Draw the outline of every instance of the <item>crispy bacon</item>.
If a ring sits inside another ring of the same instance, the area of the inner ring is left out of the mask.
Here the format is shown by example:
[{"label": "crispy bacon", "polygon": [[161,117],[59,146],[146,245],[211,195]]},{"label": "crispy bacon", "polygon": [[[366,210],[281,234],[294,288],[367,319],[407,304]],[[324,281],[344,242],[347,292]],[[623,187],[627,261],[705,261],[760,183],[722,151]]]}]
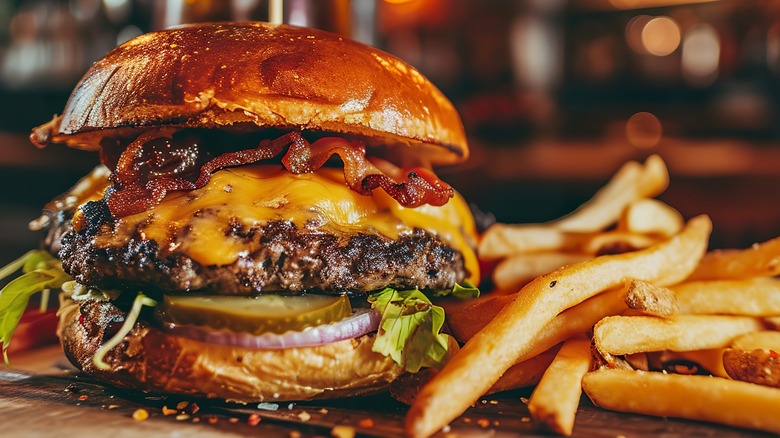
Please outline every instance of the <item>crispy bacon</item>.
[{"label": "crispy bacon", "polygon": [[424,204],[440,206],[445,204],[453,195],[453,190],[450,186],[438,179],[432,171],[424,168],[401,169],[387,161],[376,158],[367,159],[364,145],[357,141],[348,142],[346,139],[338,137],[328,137],[317,140],[310,145],[305,141],[293,143],[282,160],[284,166],[292,173],[311,173],[323,166],[333,155],[338,155],[344,164],[344,174],[347,185],[353,190],[364,195],[371,195],[373,190],[380,187],[401,204],[407,207],[417,207]]},{"label": "crispy bacon", "polygon": [[438,179],[432,171],[424,168],[401,169],[387,161],[376,158],[367,159],[364,145],[356,140],[351,142],[339,137],[324,137],[311,144],[296,130],[273,140],[264,140],[255,148],[225,153],[206,161],[196,142],[174,140],[172,130],[145,133],[138,137],[119,156],[113,178],[115,190],[109,194],[108,205],[112,215],[117,218],[145,211],[159,204],[169,192],[201,188],[206,185],[215,171],[223,168],[249,164],[276,157],[289,145],[288,150],[282,159],[283,166],[294,174],[312,173],[319,169],[334,155],[338,155],[344,164],[345,183],[353,190],[364,195],[371,195],[376,188],[381,188],[405,207],[417,207],[424,204],[440,206],[446,203],[454,194],[452,187]]}]

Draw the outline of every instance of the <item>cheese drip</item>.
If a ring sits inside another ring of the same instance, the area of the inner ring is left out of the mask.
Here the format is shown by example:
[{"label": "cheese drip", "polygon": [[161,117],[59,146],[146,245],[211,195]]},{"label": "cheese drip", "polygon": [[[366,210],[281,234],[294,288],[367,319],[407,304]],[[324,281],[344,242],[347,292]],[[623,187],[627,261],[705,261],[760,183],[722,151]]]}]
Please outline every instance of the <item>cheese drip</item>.
[{"label": "cheese drip", "polygon": [[401,234],[420,228],[429,231],[463,254],[466,267],[470,273],[469,281],[475,284],[479,282],[479,268],[473,247],[476,242],[476,229],[467,205],[459,193],[444,206],[425,205],[417,208],[406,208],[379,189],[371,196],[360,195],[346,186],[342,169],[323,168],[314,173],[294,175],[277,165],[249,165],[217,171],[203,188],[190,191],[172,192],[158,205],[147,211],[117,219],[113,233],[101,233],[96,238],[96,247],[120,246],[127,243],[136,230],[140,230],[141,238],[158,242],[163,251],[180,251],[202,265],[229,265],[241,256],[257,250],[260,244],[254,239],[233,238],[228,231],[237,225],[247,229],[275,220],[290,221],[300,228],[313,227],[327,231],[350,233],[374,233],[396,239]]}]

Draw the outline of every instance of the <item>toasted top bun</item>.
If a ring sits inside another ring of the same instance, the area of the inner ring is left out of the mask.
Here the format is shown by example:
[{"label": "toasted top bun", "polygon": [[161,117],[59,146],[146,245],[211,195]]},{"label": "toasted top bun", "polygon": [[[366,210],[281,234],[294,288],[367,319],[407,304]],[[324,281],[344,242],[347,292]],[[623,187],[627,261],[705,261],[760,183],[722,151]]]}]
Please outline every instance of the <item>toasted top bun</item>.
[{"label": "toasted top bun", "polygon": [[142,35],[118,47],[90,68],[72,94],[61,117],[36,129],[31,137],[38,144],[54,142],[91,150],[97,149],[101,138],[107,135],[129,135],[139,129],[158,126],[252,129],[271,127],[286,129],[306,129],[358,135],[367,139],[367,144],[397,147],[399,154],[410,154],[433,165],[458,163],[468,157],[468,148],[462,123],[451,102],[417,70],[383,51],[320,30],[263,23],[209,23],[192,25]]}]

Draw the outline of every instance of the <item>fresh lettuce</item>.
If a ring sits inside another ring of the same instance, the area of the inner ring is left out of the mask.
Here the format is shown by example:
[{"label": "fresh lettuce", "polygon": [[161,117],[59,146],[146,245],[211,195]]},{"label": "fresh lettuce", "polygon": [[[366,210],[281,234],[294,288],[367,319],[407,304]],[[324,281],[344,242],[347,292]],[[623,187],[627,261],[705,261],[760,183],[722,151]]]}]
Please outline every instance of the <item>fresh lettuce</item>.
[{"label": "fresh lettuce", "polygon": [[456,283],[452,289],[436,290],[432,292],[433,296],[438,297],[451,296],[462,299],[466,299],[475,298],[479,297],[480,293],[480,289],[468,281],[464,281],[463,284]]},{"label": "fresh lettuce", "polygon": [[0,281],[21,269],[23,274],[8,283],[0,292],[0,342],[2,346],[5,365],[9,365],[7,353],[12,337],[33,294],[52,288],[60,288],[64,282],[72,280],[70,276],[62,271],[60,262],[46,251],[36,250],[28,253],[0,269]]},{"label": "fresh lettuce", "polygon": [[[373,351],[390,357],[409,372],[417,372],[423,367],[440,368],[447,357],[449,341],[449,336],[440,332],[445,320],[444,308],[433,305],[429,298],[419,290],[397,290],[390,287],[372,294],[368,297],[374,309],[382,315],[378,332],[373,347]],[[443,295],[468,296],[473,297],[479,294],[478,288],[457,286],[453,290]],[[436,292],[435,296],[442,296]]]}]

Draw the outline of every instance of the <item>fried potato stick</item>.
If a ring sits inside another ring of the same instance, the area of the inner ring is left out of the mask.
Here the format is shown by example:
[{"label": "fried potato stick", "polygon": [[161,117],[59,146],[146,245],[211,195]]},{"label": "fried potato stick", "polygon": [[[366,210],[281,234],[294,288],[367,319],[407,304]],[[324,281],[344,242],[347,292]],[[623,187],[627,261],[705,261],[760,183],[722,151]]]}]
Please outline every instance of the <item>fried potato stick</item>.
[{"label": "fried potato stick", "polygon": [[756,278],[747,280],[722,280],[686,282],[672,287],[677,299],[680,313],[697,314],[715,314],[761,316],[780,316],[780,279]]},{"label": "fried potato stick", "polygon": [[592,256],[585,254],[581,254],[557,252],[549,252],[547,253],[517,254],[509,257],[501,261],[496,267],[493,273],[493,281],[497,288],[504,290],[508,289],[512,289],[516,290],[528,282],[539,276],[550,272],[561,267],[592,258]]},{"label": "fried potato stick", "polygon": [[595,346],[602,355],[612,355],[616,356],[636,353],[668,350],[675,351],[689,351],[728,347],[738,335],[763,330],[763,322],[757,318],[736,316],[696,315],[680,315],[672,319],[668,319],[650,316],[612,316],[604,318],[594,328],[593,339]]},{"label": "fried potato stick", "polygon": [[638,199],[656,196],[664,191],[669,183],[669,176],[667,168],[663,160],[657,155],[651,155],[645,162],[638,171],[634,169],[638,163],[630,162],[623,165],[614,175],[611,180],[588,201],[570,214],[556,221],[556,226],[561,229],[572,231],[594,231],[603,229],[617,221],[627,205]]},{"label": "fried potato stick", "polygon": [[668,237],[677,233],[684,225],[684,221],[682,215],[675,209],[669,205],[655,199],[641,199],[630,204],[624,211],[618,223],[618,229],[638,234],[658,235]]},{"label": "fried potato stick", "polygon": [[498,223],[489,228],[483,236],[478,248],[480,256],[485,259],[496,259],[519,253],[554,251],[575,252],[584,245],[592,248],[594,244],[590,242],[596,233],[617,222],[626,206],[639,199],[655,196],[665,190],[669,182],[668,171],[662,159],[655,155],[648,158],[643,166],[636,162],[628,162],[619,169],[610,181],[589,200],[572,213],[559,219],[542,224],[528,225],[512,225]]},{"label": "fried potato stick", "polygon": [[620,286],[628,279],[634,278],[662,285],[674,284],[687,277],[695,267],[706,250],[712,224],[708,216],[700,216],[690,220],[681,233],[662,243],[645,250],[602,257],[565,267],[536,279],[524,287],[517,295],[485,328],[475,335],[432,381],[424,387],[406,417],[406,429],[409,436],[428,437],[461,414],[494,384],[509,367],[528,354],[529,349],[533,347],[533,339],[561,312],[600,292]]},{"label": "fried potato stick", "polygon": [[529,401],[528,408],[534,422],[553,432],[567,436],[571,435],[577,410],[582,392],[582,377],[589,371],[592,361],[589,340],[580,337],[567,340],[554,359],[534,390]]},{"label": "fried potato stick", "polygon": [[642,281],[633,279],[627,283],[625,294],[625,301],[629,309],[635,310],[648,315],[657,316],[668,318],[676,314],[678,310],[677,298],[673,291],[667,288],[655,285]]},{"label": "fried potato stick", "polygon": [[767,387],[744,382],[709,376],[672,374],[614,369],[603,369],[586,374],[583,379],[583,389],[595,405],[611,410],[657,416],[682,418],[707,421],[734,426],[780,433],[780,417],[777,410],[780,405],[780,389]]},{"label": "fried potato stick", "polygon": [[749,248],[741,250],[733,249],[712,251],[705,255],[697,268],[688,279],[688,281],[701,280],[722,280],[733,279],[737,280],[755,277],[771,277],[780,275],[780,237],[759,244],[755,244]]}]

